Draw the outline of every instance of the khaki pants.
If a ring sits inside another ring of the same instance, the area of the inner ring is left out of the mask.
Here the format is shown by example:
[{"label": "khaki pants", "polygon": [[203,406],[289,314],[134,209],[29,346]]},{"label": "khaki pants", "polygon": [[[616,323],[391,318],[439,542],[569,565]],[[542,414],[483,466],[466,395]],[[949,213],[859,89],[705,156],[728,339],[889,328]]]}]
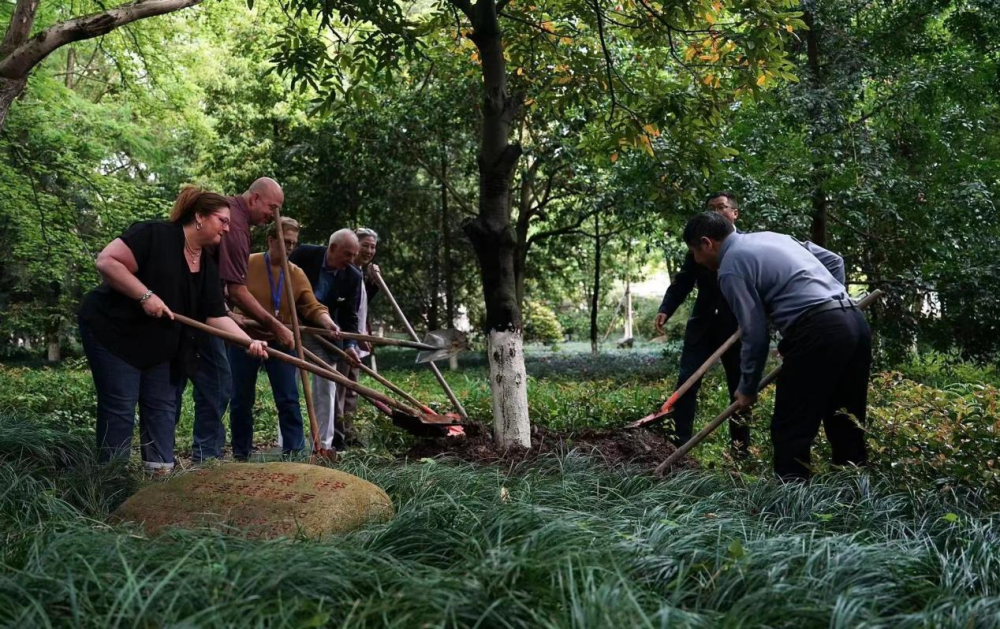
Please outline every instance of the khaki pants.
[{"label": "khaki pants", "polygon": [[[336,384],[322,377],[312,374],[312,394],[314,411],[316,416],[319,433],[320,447],[326,449],[331,449],[334,443],[338,426],[336,420],[337,400],[340,389]],[[303,345],[313,352],[329,365],[334,365],[338,359],[337,355],[321,346],[311,335],[303,335]]]}]

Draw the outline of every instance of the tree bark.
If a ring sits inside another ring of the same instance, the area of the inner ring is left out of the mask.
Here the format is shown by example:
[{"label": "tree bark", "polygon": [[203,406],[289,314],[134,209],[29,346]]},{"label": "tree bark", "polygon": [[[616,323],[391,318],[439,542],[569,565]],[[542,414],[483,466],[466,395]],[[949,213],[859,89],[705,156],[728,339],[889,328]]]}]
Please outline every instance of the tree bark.
[{"label": "tree bark", "polygon": [[594,249],[595,254],[594,263],[594,279],[591,303],[590,322],[590,331],[591,349],[594,356],[598,355],[598,313],[600,289],[601,255],[601,240],[599,214],[595,214]]},{"label": "tree bark", "polygon": [[457,5],[470,16],[473,26],[472,41],[477,47],[482,65],[484,95],[482,137],[478,163],[480,175],[478,216],[463,222],[463,228],[471,241],[479,262],[486,308],[486,327],[494,419],[494,438],[501,448],[530,447],[530,425],[527,402],[527,379],[524,364],[521,314],[517,301],[514,262],[516,238],[510,223],[509,203],[512,175],[521,154],[521,146],[509,142],[512,123],[520,107],[520,100],[507,93],[506,66],[494,0],[480,0],[473,6],[460,0]]},{"label": "tree bark", "polygon": [[4,130],[7,114],[13,102],[24,91],[27,82],[26,79],[7,79],[0,77],[0,131]]},{"label": "tree bark", "polygon": [[61,359],[61,353],[59,331],[59,325],[57,321],[54,325],[50,325],[46,331],[46,341],[47,347],[46,360],[50,363],[58,363]]},{"label": "tree bark", "polygon": [[[442,145],[441,168],[441,232],[443,236],[443,269],[445,289],[445,324],[447,328],[453,329],[455,325],[455,290],[452,263],[452,245],[451,220],[448,203],[449,195],[447,184],[447,163],[448,157],[446,145]],[[458,359],[457,354],[452,354],[449,358],[449,371],[458,371]]]},{"label": "tree bark", "polygon": [[428,307],[428,329],[435,330],[439,328],[439,310],[438,306],[440,291],[440,241],[439,236],[435,233],[432,243],[430,277],[430,301]]},{"label": "tree bark", "polygon": [[58,23],[28,38],[33,25],[38,6],[38,0],[18,0],[0,48],[0,131],[4,128],[7,113],[12,103],[24,89],[31,71],[52,52],[67,44],[104,35],[121,26],[146,18],[173,12],[199,4],[204,0],[139,0],[110,9]]},{"label": "tree bark", "polygon": [[625,302],[624,330],[623,337],[624,340],[633,339],[633,321],[632,298],[630,283],[630,279],[626,277],[626,285],[624,298]]}]

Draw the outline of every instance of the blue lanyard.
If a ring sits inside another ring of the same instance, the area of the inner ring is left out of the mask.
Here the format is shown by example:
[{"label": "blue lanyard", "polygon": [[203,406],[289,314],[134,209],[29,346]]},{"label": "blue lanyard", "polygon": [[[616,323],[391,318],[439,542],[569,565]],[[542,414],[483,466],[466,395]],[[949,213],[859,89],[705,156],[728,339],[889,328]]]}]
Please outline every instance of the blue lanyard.
[{"label": "blue lanyard", "polygon": [[272,303],[275,317],[280,320],[280,307],[283,285],[285,275],[283,267],[280,273],[276,289],[275,290],[270,262],[269,253],[264,254],[265,267],[267,272]]}]

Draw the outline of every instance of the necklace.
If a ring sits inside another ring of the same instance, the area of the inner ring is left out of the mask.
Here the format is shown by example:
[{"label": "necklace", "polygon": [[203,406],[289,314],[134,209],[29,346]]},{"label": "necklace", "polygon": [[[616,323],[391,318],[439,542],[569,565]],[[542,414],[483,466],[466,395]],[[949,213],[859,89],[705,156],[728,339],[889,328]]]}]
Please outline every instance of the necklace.
[{"label": "necklace", "polygon": [[200,262],[201,250],[196,251],[192,248],[190,246],[186,238],[185,240],[185,247],[184,245],[185,254],[189,261],[191,266],[198,266],[199,262]]}]

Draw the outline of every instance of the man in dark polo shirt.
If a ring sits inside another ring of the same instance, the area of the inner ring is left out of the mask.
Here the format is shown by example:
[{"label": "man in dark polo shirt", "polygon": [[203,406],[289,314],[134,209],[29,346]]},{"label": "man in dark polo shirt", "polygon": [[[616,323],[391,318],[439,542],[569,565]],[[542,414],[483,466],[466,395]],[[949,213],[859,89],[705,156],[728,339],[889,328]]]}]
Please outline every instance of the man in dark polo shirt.
[{"label": "man in dark polo shirt", "polygon": [[[251,295],[245,284],[251,245],[250,226],[270,223],[283,203],[284,197],[281,187],[272,179],[264,177],[253,182],[246,192],[228,199],[231,213],[230,229],[217,250],[219,275],[229,302],[270,330],[282,346],[290,347],[294,345],[292,333],[286,328]],[[190,379],[194,387],[195,415],[193,433],[192,459],[196,462],[221,457],[225,438],[225,429],[222,420],[231,399],[232,378],[224,341],[202,333],[194,333],[194,338],[199,358],[198,371]],[[186,381],[182,381],[178,387],[177,415],[180,419],[181,403]]]},{"label": "man in dark polo shirt", "polygon": [[[737,329],[737,321],[718,288],[716,272],[697,263],[689,251],[680,269],[667,289],[655,320],[656,331],[665,335],[664,326],[696,286],[698,293],[691,315],[686,326],[677,387],[681,386]],[[674,427],[672,439],[677,446],[691,439],[697,407],[697,397],[701,382],[701,378],[675,403],[673,418]],[[735,196],[728,192],[717,192],[709,196],[706,202],[706,209],[717,213],[734,223],[740,215]],[[747,452],[750,436],[746,412],[728,421],[733,455],[741,455]],[[736,342],[722,357],[730,398],[734,400],[740,377],[740,343]]]}]

